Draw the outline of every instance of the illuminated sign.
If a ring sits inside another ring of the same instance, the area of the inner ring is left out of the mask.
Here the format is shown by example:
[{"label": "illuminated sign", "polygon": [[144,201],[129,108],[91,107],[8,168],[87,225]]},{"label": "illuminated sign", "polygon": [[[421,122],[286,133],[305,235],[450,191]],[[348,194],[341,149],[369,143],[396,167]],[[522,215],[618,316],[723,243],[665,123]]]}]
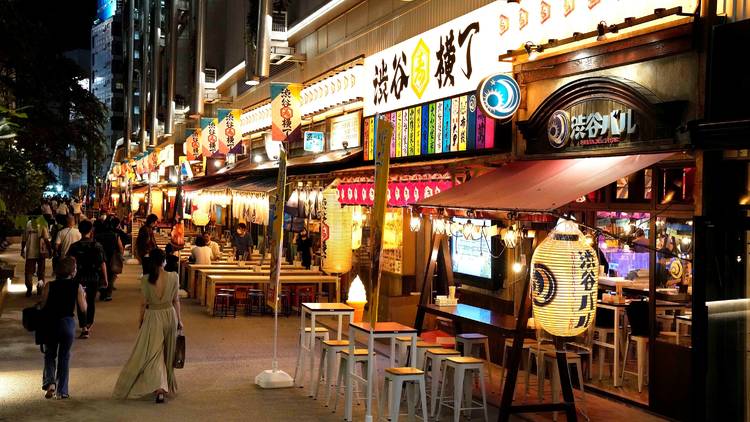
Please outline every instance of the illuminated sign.
[{"label": "illuminated sign", "polygon": [[478,89],[479,103],[483,111],[490,117],[501,121],[509,119],[513,116],[520,106],[520,88],[517,82],[510,76],[503,74],[495,74],[484,79],[480,84]]},{"label": "illuminated sign", "polygon": [[323,151],[325,142],[324,134],[323,132],[305,131],[304,134],[304,150],[306,151],[318,153]]},{"label": "illuminated sign", "polygon": [[335,117],[330,119],[330,126],[329,149],[332,151],[350,148],[354,148],[360,146],[360,135],[361,112],[357,112]]},{"label": "illuminated sign", "polygon": [[116,12],[117,5],[115,0],[97,0],[97,18],[102,21],[106,20],[114,16]]}]

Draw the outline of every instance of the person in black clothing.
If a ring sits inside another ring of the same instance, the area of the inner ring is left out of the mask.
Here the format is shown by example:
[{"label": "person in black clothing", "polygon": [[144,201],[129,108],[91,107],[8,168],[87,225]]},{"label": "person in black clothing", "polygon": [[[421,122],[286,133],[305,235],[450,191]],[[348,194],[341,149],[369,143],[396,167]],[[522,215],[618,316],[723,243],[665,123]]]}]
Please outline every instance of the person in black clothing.
[{"label": "person in black clothing", "polygon": [[80,308],[78,314],[81,331],[80,338],[85,339],[89,337],[94,320],[96,295],[99,288],[108,288],[107,268],[105,258],[105,252],[102,246],[93,239],[92,223],[86,219],[79,223],[78,228],[82,236],[81,240],[71,245],[67,255],[76,258],[77,272],[76,280],[84,287],[86,292],[87,312],[82,312]]},{"label": "person in black clothing", "polygon": [[297,238],[297,250],[300,255],[301,259],[302,266],[307,269],[310,269],[312,261],[312,239],[308,235],[307,230],[303,228],[299,234]]},{"label": "person in black clothing", "polygon": [[251,255],[253,247],[253,242],[251,234],[248,231],[245,223],[239,223],[235,232],[232,236],[232,245],[235,249],[235,259],[239,260]]},{"label": "person in black clothing", "polygon": [[42,302],[45,318],[45,325],[43,329],[44,343],[44,367],[42,388],[45,392],[45,398],[49,399],[56,395],[60,399],[65,399],[69,397],[68,385],[69,373],[70,352],[75,334],[75,325],[74,314],[77,302],[80,311],[86,312],[87,306],[83,289],[74,279],[76,272],[76,260],[71,257],[63,257],[58,260],[55,266],[56,279],[52,282],[45,284],[42,298]]},{"label": "person in black clothing", "polygon": [[146,219],[145,224],[140,227],[136,241],[136,257],[142,265],[144,274],[148,271],[149,266],[146,258],[149,252],[157,247],[154,233],[155,227],[158,221],[158,217],[154,214],[150,214]]},{"label": "person in black clothing", "polygon": [[115,231],[111,221],[98,223],[100,224],[95,223],[95,232],[94,237],[95,241],[102,245],[105,253],[105,259],[107,274],[108,286],[100,292],[100,300],[105,301],[112,301],[112,292],[114,288],[114,282],[117,276],[112,270],[111,265],[114,254],[122,254],[124,251],[124,247],[119,237]]},{"label": "person in black clothing", "polygon": [[117,235],[124,248],[131,243],[130,237],[121,227],[121,220],[116,217],[111,217],[108,221],[110,227]]}]

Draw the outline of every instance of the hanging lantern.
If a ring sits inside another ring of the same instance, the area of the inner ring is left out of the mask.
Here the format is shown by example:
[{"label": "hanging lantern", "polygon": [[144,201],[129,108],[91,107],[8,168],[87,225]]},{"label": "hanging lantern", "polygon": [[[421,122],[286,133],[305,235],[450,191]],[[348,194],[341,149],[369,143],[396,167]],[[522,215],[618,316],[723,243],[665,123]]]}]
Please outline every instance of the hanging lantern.
[{"label": "hanging lantern", "polygon": [[506,230],[503,236],[503,241],[506,247],[511,249],[516,247],[518,238],[518,232],[515,228],[515,225],[510,225]]},{"label": "hanging lantern", "polygon": [[537,248],[531,260],[531,289],[534,317],[543,329],[554,336],[565,337],[573,337],[587,330],[594,318],[596,305],[599,261],[596,253],[587,242],[574,221],[560,219],[555,228]]},{"label": "hanging lantern", "polygon": [[432,224],[433,226],[433,230],[435,234],[446,234],[446,221],[442,218],[437,218],[435,219],[434,219]]},{"label": "hanging lantern", "polygon": [[410,218],[410,230],[413,232],[419,232],[421,228],[421,216],[412,214]]},{"label": "hanging lantern", "polygon": [[322,237],[323,245],[322,250],[323,260],[322,264],[323,270],[327,273],[331,273],[340,274],[349,272],[352,265],[352,250],[351,246],[352,232],[352,215],[351,210],[347,207],[342,207],[337,200],[337,189],[330,188],[323,191],[324,210],[324,214],[321,219],[322,231],[328,233],[326,237],[324,233]]},{"label": "hanging lantern", "polygon": [[352,250],[356,250],[360,248],[362,244],[362,229],[365,219],[362,208],[361,206],[352,206],[352,233],[351,246]]},{"label": "hanging lantern", "polygon": [[203,210],[199,209],[195,210],[192,214],[192,220],[194,225],[201,227],[206,226],[209,222],[209,213]]}]

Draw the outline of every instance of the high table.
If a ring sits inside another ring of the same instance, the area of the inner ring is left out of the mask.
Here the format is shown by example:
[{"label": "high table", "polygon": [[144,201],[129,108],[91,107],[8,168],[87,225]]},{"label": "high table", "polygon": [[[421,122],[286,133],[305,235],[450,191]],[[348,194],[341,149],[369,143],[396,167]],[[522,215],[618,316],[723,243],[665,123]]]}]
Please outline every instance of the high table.
[{"label": "high table", "polygon": [[[378,322],[373,326],[366,322],[351,322],[349,326],[349,354],[347,362],[347,375],[345,409],[345,421],[352,421],[353,382],[355,379],[366,384],[366,403],[365,422],[372,422],[372,404],[373,386],[376,382],[375,378],[374,343],[376,339],[383,338],[390,339],[390,367],[395,367],[395,338],[402,336],[411,338],[411,353],[409,359],[409,366],[414,366],[416,357],[417,329],[394,322]],[[368,352],[367,356],[368,362],[367,368],[368,372],[366,379],[358,376],[354,373],[356,333],[366,334],[368,338]]]},{"label": "high table", "polygon": [[[196,268],[194,273],[193,282],[195,289],[195,297],[199,300],[201,304],[205,304],[207,288],[206,290],[207,277],[211,275],[238,276],[270,276],[270,268],[267,266],[257,267],[257,268],[244,266],[246,267],[222,268]],[[325,275],[317,270],[308,270],[301,267],[286,266],[282,266],[281,271],[281,275]]]},{"label": "high table", "polygon": [[[516,318],[512,315],[464,304],[459,304],[455,306],[438,306],[434,304],[419,305],[415,324],[417,329],[421,334],[425,314],[431,314],[452,320],[454,324],[455,333],[459,334],[463,332],[462,323],[466,322],[478,324],[505,337],[511,336],[515,333],[516,325]],[[533,339],[534,329],[529,329],[526,335]]]},{"label": "high table", "polygon": [[[200,288],[204,288],[205,286],[197,283],[196,280],[195,274],[198,270],[205,269],[219,269],[230,270],[234,269],[241,270],[253,270],[257,267],[263,270],[270,270],[270,265],[250,265],[246,263],[242,265],[236,262],[217,262],[210,264],[187,264],[186,269],[187,285],[191,295],[196,298],[200,298],[204,291]],[[303,268],[300,266],[283,263],[281,267],[283,271],[284,269]]]},{"label": "high table", "polygon": [[[632,301],[626,300],[609,303],[598,300],[597,304],[598,308],[614,310],[614,342],[613,385],[616,387],[621,386],[620,369],[621,337],[622,335],[621,330],[627,330],[627,324],[624,320],[621,329],[619,325],[620,318],[627,306]],[[656,307],[662,311],[673,311],[678,312],[686,308],[685,304],[667,301],[657,300]]]},{"label": "high table", "polygon": [[[216,286],[220,284],[230,284],[234,285],[249,284],[270,284],[270,278],[268,275],[264,276],[219,276],[209,275],[207,285],[206,303],[209,313],[212,313]],[[280,284],[317,284],[320,286],[325,283],[330,283],[335,284],[336,292],[336,301],[339,301],[339,279],[337,276],[315,275],[286,275],[282,273],[280,276]]]},{"label": "high table", "polygon": [[[314,395],[314,387],[317,382],[314,378],[314,361],[316,317],[321,316],[337,316],[338,320],[336,340],[341,340],[342,334],[343,317],[347,315],[349,322],[353,322],[354,308],[342,303],[302,303],[301,309],[300,328],[300,349],[296,373],[299,375],[295,381],[296,385],[301,386],[306,375],[304,370],[305,366],[305,360],[308,356],[310,361],[309,367],[310,375],[310,396]],[[308,345],[304,341],[306,314],[310,315],[310,333]],[[329,377],[332,372],[329,367]],[[332,381],[327,376],[327,382]]]}]

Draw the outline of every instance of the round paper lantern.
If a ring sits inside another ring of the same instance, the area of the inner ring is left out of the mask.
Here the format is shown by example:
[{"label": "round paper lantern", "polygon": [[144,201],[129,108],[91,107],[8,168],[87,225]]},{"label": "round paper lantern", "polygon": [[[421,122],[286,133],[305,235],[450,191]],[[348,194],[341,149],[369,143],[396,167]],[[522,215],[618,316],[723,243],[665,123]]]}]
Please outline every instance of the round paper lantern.
[{"label": "round paper lantern", "polygon": [[200,210],[195,210],[192,214],[192,220],[194,225],[201,227],[207,225],[209,222],[209,215],[206,211]]},{"label": "round paper lantern", "polygon": [[348,206],[352,211],[352,233],[351,246],[352,250],[356,250],[360,248],[362,244],[362,228],[364,224],[365,218],[361,206]]},{"label": "round paper lantern", "polygon": [[352,266],[352,216],[351,209],[341,206],[337,199],[338,191],[334,188],[330,188],[323,191],[323,215],[321,221],[323,227],[322,266],[323,270],[327,273],[334,273],[339,274],[349,272]]},{"label": "round paper lantern", "polygon": [[585,332],[594,320],[596,304],[599,262],[596,252],[585,242],[585,238],[574,221],[560,219],[555,228],[537,248],[531,260],[531,286],[535,321],[546,331],[554,336],[565,337],[572,337]]}]

